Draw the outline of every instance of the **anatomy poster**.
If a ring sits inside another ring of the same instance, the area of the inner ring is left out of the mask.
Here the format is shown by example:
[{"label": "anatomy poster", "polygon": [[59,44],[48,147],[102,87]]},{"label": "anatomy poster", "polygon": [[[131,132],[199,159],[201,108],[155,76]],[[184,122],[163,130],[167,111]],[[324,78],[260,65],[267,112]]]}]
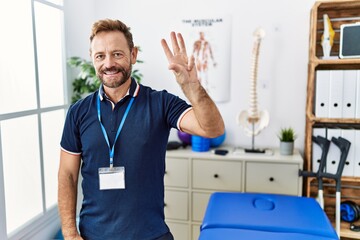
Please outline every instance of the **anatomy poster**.
[{"label": "anatomy poster", "polygon": [[186,43],[187,53],[194,56],[199,79],[202,85],[215,102],[225,102],[230,100],[230,83],[231,49],[231,22],[230,17],[214,17],[212,18],[189,18],[181,20],[181,31],[184,37]]}]

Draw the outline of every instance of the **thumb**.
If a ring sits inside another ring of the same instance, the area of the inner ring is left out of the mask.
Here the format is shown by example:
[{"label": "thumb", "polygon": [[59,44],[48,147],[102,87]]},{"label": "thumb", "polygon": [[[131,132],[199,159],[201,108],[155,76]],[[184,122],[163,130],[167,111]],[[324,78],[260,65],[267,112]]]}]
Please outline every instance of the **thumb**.
[{"label": "thumb", "polygon": [[182,66],[178,64],[174,63],[170,63],[168,67],[168,69],[173,71],[177,73],[179,73],[181,70]]}]

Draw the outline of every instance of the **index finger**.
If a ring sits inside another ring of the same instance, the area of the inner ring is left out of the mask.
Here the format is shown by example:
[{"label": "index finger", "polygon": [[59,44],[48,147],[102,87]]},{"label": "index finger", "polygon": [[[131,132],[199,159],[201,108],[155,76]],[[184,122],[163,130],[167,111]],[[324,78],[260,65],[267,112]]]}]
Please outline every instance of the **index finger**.
[{"label": "index finger", "polygon": [[170,60],[173,56],[173,54],[170,49],[165,39],[162,39],[161,42],[161,44],[163,48],[165,54],[169,62],[170,62]]}]

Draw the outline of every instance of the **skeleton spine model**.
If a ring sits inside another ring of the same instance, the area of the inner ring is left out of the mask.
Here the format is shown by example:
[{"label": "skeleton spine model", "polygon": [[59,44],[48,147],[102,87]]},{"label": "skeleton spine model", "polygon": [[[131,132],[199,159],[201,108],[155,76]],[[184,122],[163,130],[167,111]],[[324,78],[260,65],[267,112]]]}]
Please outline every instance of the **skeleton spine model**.
[{"label": "skeleton spine model", "polygon": [[261,131],[263,129],[268,126],[269,120],[269,115],[266,110],[262,111],[258,111],[257,88],[257,81],[258,63],[259,53],[261,41],[265,36],[265,32],[262,28],[258,28],[254,33],[255,40],[253,49],[252,54],[252,59],[250,83],[250,100],[249,109],[241,112],[240,113],[237,120],[239,125],[243,128],[248,136],[253,136],[258,135]]}]

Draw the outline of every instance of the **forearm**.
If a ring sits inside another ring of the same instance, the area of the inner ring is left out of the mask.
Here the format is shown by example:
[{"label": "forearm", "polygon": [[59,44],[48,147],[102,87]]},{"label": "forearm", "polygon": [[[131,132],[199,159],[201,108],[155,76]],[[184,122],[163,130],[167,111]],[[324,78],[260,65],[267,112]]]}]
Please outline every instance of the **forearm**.
[{"label": "forearm", "polygon": [[79,236],[76,225],[76,212],[77,190],[77,181],[72,176],[65,173],[59,173],[58,200],[58,204],[59,212],[61,220],[62,232],[65,239],[75,239]]},{"label": "forearm", "polygon": [[202,136],[211,138],[219,136],[223,134],[225,130],[224,123],[221,115],[217,107],[206,91],[199,82],[190,82],[192,83],[187,83],[180,85],[185,95],[188,99],[193,107],[194,113],[197,121],[202,132]]}]

